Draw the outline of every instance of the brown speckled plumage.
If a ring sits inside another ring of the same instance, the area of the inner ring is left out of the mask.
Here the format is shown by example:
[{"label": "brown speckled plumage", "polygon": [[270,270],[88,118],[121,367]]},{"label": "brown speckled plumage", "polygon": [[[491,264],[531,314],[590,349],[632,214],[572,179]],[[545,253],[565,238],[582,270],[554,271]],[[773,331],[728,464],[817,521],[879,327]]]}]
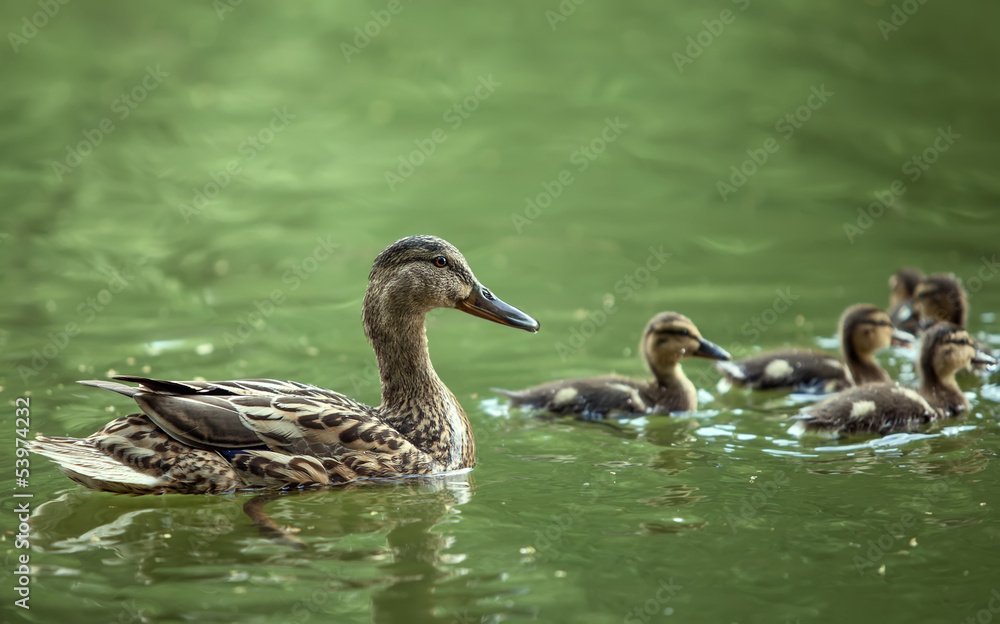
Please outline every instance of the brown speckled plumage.
[{"label": "brown speckled plumage", "polygon": [[969,408],[969,402],[955,381],[955,373],[972,362],[995,363],[994,359],[978,350],[966,331],[951,323],[938,323],[924,334],[920,355],[919,366],[921,380],[919,392],[894,383],[875,384],[849,389],[805,410],[789,431],[797,435],[812,431],[835,435],[872,433],[883,435],[895,432],[912,430],[927,423],[961,414]]},{"label": "brown speckled plumage", "polygon": [[362,478],[387,478],[451,471],[475,466],[475,445],[467,417],[460,404],[436,374],[429,358],[424,322],[426,313],[437,307],[453,307],[482,318],[534,332],[539,324],[523,313],[497,299],[477,281],[460,252],[441,238],[414,235],[391,244],[374,262],[363,306],[364,328],[378,359],[383,395],[381,404],[372,408],[333,391],[296,382],[263,379],[215,382],[158,380],[128,376],[114,378],[139,383],[138,387],[107,381],[81,382],[132,397],[144,412],[119,418],[86,439],[38,437],[31,449],[54,460],[68,477],[90,488],[123,493],[219,493],[246,487],[274,488],[343,483]]},{"label": "brown speckled plumage", "polygon": [[790,390],[807,393],[824,393],[835,392],[857,385],[891,381],[888,375],[874,359],[875,352],[890,345],[894,339],[903,342],[911,342],[912,336],[894,329],[886,313],[872,305],[861,304],[849,307],[839,321],[839,331],[843,361],[827,354],[804,350],[790,349],[767,352],[734,362],[720,362],[716,365],[733,384],[757,390]]},{"label": "brown speckled plumage", "polygon": [[499,393],[510,398],[512,406],[541,410],[556,414],[574,414],[586,419],[596,419],[608,417],[649,413],[665,413],[697,409],[697,389],[684,374],[679,361],[689,356],[729,359],[729,354],[716,345],[702,338],[697,328],[687,317],[673,312],[664,312],[655,316],[646,326],[639,347],[653,376],[653,380],[635,380],[619,376],[608,376],[557,381],[518,391],[495,389]]}]

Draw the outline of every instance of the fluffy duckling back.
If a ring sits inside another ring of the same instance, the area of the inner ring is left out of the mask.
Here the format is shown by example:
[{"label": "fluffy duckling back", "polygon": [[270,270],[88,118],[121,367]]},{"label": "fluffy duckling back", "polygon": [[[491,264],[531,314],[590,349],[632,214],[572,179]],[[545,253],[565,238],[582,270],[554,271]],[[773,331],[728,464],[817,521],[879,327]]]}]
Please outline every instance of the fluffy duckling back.
[{"label": "fluffy duckling back", "polygon": [[921,425],[945,418],[957,416],[969,408],[969,402],[955,381],[955,373],[971,363],[994,364],[997,360],[978,350],[966,331],[951,323],[938,323],[923,336],[919,365],[921,382],[919,392],[894,383],[881,383],[849,389],[805,410],[788,432],[796,435],[816,431],[833,435],[874,433],[882,435],[913,429]]},{"label": "fluffy duckling back", "polygon": [[890,294],[888,311],[890,318],[895,326],[905,331],[915,334],[920,328],[918,315],[914,312],[912,307],[914,295],[918,286],[925,278],[923,272],[918,269],[908,267],[899,269],[889,279]]},{"label": "fluffy duckling back", "polygon": [[735,384],[757,390],[790,390],[807,393],[826,393],[839,391],[857,385],[890,381],[889,376],[874,359],[875,352],[890,345],[894,341],[905,344],[912,342],[913,338],[910,334],[894,328],[887,314],[874,305],[860,304],[848,308],[841,317],[839,324],[843,362],[835,357],[819,352],[793,349],[772,351],[734,362],[720,362],[715,365]]},{"label": "fluffy duckling back", "polygon": [[518,391],[494,389],[499,393],[510,398],[512,406],[543,410],[555,414],[575,414],[586,420],[634,414],[688,411],[697,409],[697,389],[685,375],[679,362],[689,356],[728,360],[731,356],[719,346],[702,338],[700,332],[689,318],[675,312],[663,312],[651,318],[643,333],[639,347],[655,380],[635,380],[619,376],[607,376],[557,381]]}]

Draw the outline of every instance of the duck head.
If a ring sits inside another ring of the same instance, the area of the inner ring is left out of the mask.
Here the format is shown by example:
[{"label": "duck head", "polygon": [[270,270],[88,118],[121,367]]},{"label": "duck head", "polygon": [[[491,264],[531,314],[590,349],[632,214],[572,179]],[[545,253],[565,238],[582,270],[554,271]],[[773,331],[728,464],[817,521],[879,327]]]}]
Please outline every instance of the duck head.
[{"label": "duck head", "polygon": [[927,277],[918,285],[913,298],[913,312],[919,316],[922,328],[927,328],[938,322],[947,322],[965,328],[968,304],[965,292],[959,281],[951,274],[938,273]]},{"label": "duck head", "polygon": [[992,366],[998,363],[996,359],[977,348],[967,331],[952,323],[942,322],[934,325],[924,334],[919,361],[921,376],[925,383],[935,381],[955,383],[953,379],[956,372],[970,365]]},{"label": "duck head", "polygon": [[915,268],[906,267],[898,270],[889,278],[890,295],[889,302],[889,308],[891,309],[904,302],[912,298],[918,285],[924,278],[923,272]]},{"label": "duck head", "polygon": [[915,336],[894,327],[887,313],[874,305],[860,304],[848,308],[841,317],[840,324],[841,345],[845,358],[849,362],[856,359],[869,359],[877,351],[894,344],[908,346],[915,342]]},{"label": "duck head", "polygon": [[535,333],[539,328],[539,323],[523,312],[503,302],[477,280],[462,254],[450,243],[434,236],[418,235],[401,239],[390,245],[376,257],[369,278],[369,285],[365,295],[364,316],[366,331],[371,339],[372,327],[376,324],[397,323],[408,318],[423,318],[426,313],[435,308],[455,308],[472,315],[505,325]]},{"label": "duck head", "polygon": [[703,338],[697,328],[690,319],[683,315],[673,312],[662,312],[651,319],[645,328],[640,346],[649,367],[658,379],[664,379],[682,359],[693,356],[721,360],[731,360],[731,355],[719,346]]}]

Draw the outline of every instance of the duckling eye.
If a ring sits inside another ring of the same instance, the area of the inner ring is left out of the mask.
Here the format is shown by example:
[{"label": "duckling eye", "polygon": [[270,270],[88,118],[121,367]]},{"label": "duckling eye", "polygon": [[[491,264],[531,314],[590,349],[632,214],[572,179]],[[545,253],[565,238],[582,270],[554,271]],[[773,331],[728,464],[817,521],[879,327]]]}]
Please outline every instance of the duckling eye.
[{"label": "duckling eye", "polygon": [[446,257],[442,256],[438,256],[433,259],[433,263],[436,267],[440,268],[444,268],[448,265],[448,261]]}]

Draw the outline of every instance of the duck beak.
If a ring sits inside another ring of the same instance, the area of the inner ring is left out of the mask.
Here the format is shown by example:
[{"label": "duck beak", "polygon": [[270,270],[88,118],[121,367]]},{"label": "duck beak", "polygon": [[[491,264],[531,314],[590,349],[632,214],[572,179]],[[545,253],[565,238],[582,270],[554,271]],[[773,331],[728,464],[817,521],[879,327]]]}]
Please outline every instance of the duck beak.
[{"label": "duck beak", "polygon": [[895,346],[906,346],[904,347],[912,346],[916,341],[915,335],[897,328],[893,328],[891,344]]},{"label": "duck beak", "polygon": [[997,364],[997,359],[981,350],[977,349],[975,356],[973,357],[972,364],[980,367],[991,368]]},{"label": "duck beak", "polygon": [[457,303],[455,308],[471,315],[511,327],[523,329],[532,333],[537,332],[540,326],[538,322],[520,310],[507,304],[492,294],[487,288],[477,283],[469,297]]},{"label": "duck beak", "polygon": [[691,354],[698,357],[702,357],[719,360],[731,360],[732,358],[730,354],[719,346],[705,339],[699,339],[699,348]]},{"label": "duck beak", "polygon": [[912,302],[907,302],[903,304],[896,310],[895,315],[894,322],[899,323],[905,322],[913,316],[914,312]]}]

